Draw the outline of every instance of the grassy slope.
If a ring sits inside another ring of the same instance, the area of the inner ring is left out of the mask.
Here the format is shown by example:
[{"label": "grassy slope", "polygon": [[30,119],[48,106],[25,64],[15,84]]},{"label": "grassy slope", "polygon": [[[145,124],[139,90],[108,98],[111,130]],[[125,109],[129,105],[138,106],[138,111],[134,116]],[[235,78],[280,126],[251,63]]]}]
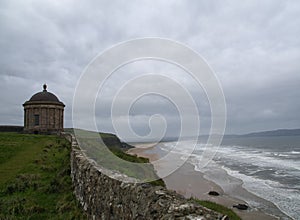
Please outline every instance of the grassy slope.
[{"label": "grassy slope", "polygon": [[70,164],[69,160],[70,150],[70,144],[65,140],[55,136],[29,135],[10,133],[0,133],[0,219],[85,219],[84,215],[72,193],[72,186],[70,176]]}]

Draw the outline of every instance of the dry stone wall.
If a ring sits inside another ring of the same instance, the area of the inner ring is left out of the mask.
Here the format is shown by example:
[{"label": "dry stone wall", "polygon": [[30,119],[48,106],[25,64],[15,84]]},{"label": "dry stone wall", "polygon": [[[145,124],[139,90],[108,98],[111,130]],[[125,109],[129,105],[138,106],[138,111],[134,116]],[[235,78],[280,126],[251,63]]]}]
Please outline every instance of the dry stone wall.
[{"label": "dry stone wall", "polygon": [[[84,154],[78,147],[75,138],[66,137],[72,142],[71,163],[71,175],[74,187],[74,192],[77,198],[88,215],[92,219],[114,219],[118,220],[123,219],[197,219],[201,220],[218,219],[226,219],[228,218],[189,201],[174,192],[158,186],[153,186],[147,183],[129,183],[124,182],[128,177],[104,169],[91,160],[87,158]],[[103,173],[109,173],[117,178],[111,178]]]}]

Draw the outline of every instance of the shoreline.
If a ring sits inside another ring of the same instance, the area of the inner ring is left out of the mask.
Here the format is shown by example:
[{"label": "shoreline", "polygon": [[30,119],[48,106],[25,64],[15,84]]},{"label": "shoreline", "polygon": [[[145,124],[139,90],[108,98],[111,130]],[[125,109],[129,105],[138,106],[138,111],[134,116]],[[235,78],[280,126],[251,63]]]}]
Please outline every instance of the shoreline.
[{"label": "shoreline", "polygon": [[[204,173],[195,170],[193,165],[186,162],[179,168],[171,174],[163,178],[166,185],[167,189],[174,190],[178,193],[182,195],[186,198],[196,198],[202,200],[207,200],[224,206],[231,209],[244,220],[259,219],[269,220],[276,219],[280,219],[280,217],[270,215],[259,209],[250,207],[248,210],[239,210],[233,207],[233,205],[241,203],[244,204],[249,204],[242,198],[247,198],[251,199],[256,198],[254,199],[270,206],[274,206],[274,209],[278,209],[274,204],[259,197],[249,192],[240,185],[234,186],[234,190],[229,194],[224,192],[221,186],[213,181],[206,178]],[[135,143],[134,147],[126,152],[130,154],[148,158],[150,162],[156,161],[160,158],[154,149],[156,145],[150,143],[140,144]],[[159,172],[163,170],[163,166],[159,165],[158,163],[154,163],[154,168],[159,176]],[[208,191],[216,191],[221,195],[217,196],[212,196],[208,195]],[[151,152],[152,149],[155,152]]]}]

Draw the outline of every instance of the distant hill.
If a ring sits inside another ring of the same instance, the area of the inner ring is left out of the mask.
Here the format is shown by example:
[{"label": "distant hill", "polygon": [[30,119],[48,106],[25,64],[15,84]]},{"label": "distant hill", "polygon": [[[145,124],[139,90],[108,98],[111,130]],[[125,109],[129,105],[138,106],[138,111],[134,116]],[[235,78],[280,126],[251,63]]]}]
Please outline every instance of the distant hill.
[{"label": "distant hill", "polygon": [[242,135],[239,136],[247,137],[251,137],[272,136],[295,136],[300,135],[300,129],[279,129],[277,130],[265,131],[259,132],[255,132]]},{"label": "distant hill", "polygon": [[[257,132],[253,132],[245,134],[225,134],[224,137],[229,138],[248,137],[265,137],[284,136],[300,136],[300,129],[278,129],[276,130],[265,131]],[[178,139],[178,137],[166,137],[168,138],[164,138],[163,141],[177,141]],[[202,138],[202,140],[208,140],[206,139],[210,136],[208,135],[200,135],[200,138]],[[188,140],[194,138],[192,137],[183,137],[182,140]]]},{"label": "distant hill", "polygon": [[[225,133],[224,138],[228,138],[249,137],[264,137],[285,136],[300,136],[300,129],[278,129],[276,130],[265,131],[257,132],[253,132],[245,134],[226,134]],[[132,146],[121,141],[119,139],[116,135],[108,133],[100,133],[100,134],[102,138],[105,143],[111,146],[113,145],[122,146],[121,148],[128,149],[132,147]],[[168,136],[159,141],[166,142],[178,141],[180,139],[177,137]],[[209,136],[210,135],[200,135],[198,138],[200,137],[202,141],[206,141]],[[188,136],[186,137],[181,137],[181,140],[188,140],[193,139],[196,137]],[[65,128],[64,130],[67,132],[73,132],[73,128]],[[145,142],[155,142],[159,140],[157,140],[145,140]],[[136,143],[133,141],[129,142],[134,145]],[[140,143],[140,139],[139,142],[137,143]],[[214,134],[217,135],[219,134]]]}]

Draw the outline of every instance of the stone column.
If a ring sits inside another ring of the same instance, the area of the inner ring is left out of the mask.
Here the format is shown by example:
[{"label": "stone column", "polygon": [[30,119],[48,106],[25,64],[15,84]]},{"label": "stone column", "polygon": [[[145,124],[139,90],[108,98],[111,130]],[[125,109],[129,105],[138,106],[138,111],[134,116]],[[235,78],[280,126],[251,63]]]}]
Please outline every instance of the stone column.
[{"label": "stone column", "polygon": [[23,124],[24,122],[24,129],[26,126],[26,110],[24,108],[24,119]]}]

